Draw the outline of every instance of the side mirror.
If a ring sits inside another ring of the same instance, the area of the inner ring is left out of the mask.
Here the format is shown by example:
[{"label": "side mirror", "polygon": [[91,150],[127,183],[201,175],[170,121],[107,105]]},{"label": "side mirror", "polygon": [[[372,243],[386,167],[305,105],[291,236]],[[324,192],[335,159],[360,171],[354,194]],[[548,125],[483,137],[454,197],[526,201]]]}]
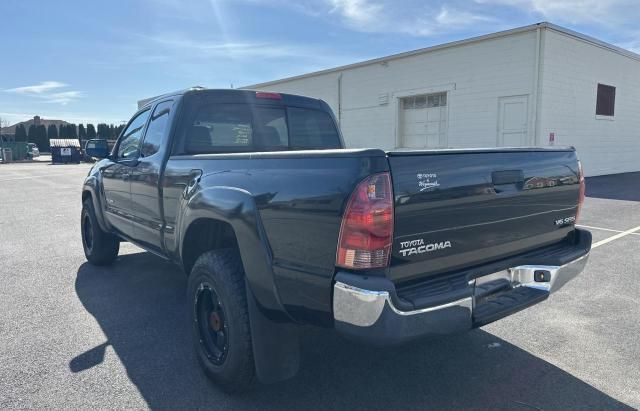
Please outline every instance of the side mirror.
[{"label": "side mirror", "polygon": [[85,147],[85,154],[88,156],[97,158],[101,159],[109,157],[109,149],[105,145],[99,144],[94,143],[96,142],[88,141]]}]

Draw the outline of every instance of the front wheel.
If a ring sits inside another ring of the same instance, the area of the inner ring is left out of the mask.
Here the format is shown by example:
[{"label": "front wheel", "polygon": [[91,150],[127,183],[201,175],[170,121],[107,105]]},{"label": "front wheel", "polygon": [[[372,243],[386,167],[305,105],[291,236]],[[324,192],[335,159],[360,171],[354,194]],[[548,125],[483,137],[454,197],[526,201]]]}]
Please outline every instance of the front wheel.
[{"label": "front wheel", "polygon": [[102,230],[98,224],[91,199],[86,199],[83,203],[81,218],[81,230],[83,247],[85,255],[88,261],[95,265],[106,265],[110,264],[117,258],[119,250],[119,239],[115,236]]},{"label": "front wheel", "polygon": [[198,258],[189,276],[188,287],[189,318],[191,323],[192,333],[198,361],[207,376],[225,391],[236,393],[249,389],[253,384],[255,374],[250,327],[244,280],[244,273],[239,255],[235,250],[226,249],[206,252]]}]

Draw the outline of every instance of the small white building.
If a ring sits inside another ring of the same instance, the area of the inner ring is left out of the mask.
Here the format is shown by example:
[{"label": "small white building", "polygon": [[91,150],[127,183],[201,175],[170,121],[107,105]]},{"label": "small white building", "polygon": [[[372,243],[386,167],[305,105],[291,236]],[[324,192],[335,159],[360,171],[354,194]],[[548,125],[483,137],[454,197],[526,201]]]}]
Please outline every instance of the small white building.
[{"label": "small white building", "polygon": [[339,122],[348,147],[374,147],[386,149],[419,148],[571,145],[576,147],[587,175],[595,175],[640,171],[640,55],[549,23],[533,25],[275,81],[253,85],[248,88],[304,95],[323,99],[331,106]]}]

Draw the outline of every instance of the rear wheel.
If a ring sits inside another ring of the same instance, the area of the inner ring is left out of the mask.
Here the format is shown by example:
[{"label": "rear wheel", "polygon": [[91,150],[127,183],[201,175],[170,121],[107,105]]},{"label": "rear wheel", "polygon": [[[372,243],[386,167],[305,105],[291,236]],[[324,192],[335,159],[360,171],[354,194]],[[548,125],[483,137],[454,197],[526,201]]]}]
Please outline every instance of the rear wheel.
[{"label": "rear wheel", "polygon": [[85,255],[88,261],[95,265],[106,265],[110,264],[117,258],[119,250],[119,239],[115,236],[102,230],[98,224],[91,199],[86,199],[83,203],[83,207],[81,217],[81,230],[83,247]]},{"label": "rear wheel", "polygon": [[189,276],[188,287],[189,315],[194,343],[199,363],[207,376],[226,392],[243,392],[252,386],[255,373],[248,311],[245,290],[244,273],[238,253],[234,250],[226,249],[206,252],[198,258]]}]

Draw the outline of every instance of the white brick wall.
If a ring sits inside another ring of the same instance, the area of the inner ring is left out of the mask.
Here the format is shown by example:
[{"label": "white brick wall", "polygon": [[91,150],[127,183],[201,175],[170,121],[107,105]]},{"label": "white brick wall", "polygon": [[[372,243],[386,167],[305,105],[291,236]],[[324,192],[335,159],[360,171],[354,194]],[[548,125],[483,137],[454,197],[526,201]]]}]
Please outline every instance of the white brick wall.
[{"label": "white brick wall", "polygon": [[[540,131],[541,143],[546,144],[550,131],[555,133],[556,144],[575,146],[582,161],[587,175],[596,175],[636,171],[640,170],[640,61],[553,30],[547,29],[544,35],[544,55],[542,81]],[[597,87],[598,82],[616,87],[615,114],[613,120],[597,119],[595,114]]]},{"label": "white brick wall", "polygon": [[[342,101],[341,128],[348,147],[373,147],[393,150],[396,146],[397,95],[418,94],[423,91],[435,92],[448,90],[449,119],[448,144],[452,147],[468,147],[495,146],[497,139],[497,121],[498,97],[515,95],[532,94],[535,59],[535,30],[508,36],[439,50],[389,61],[387,65],[375,64],[349,69],[342,72]],[[334,72],[283,82],[260,88],[266,90],[305,95],[323,99],[328,103],[337,115],[338,103],[338,72]],[[389,104],[379,106],[379,94],[389,94]]]},{"label": "white brick wall", "polygon": [[[453,147],[496,147],[498,130],[498,98],[504,96],[529,95],[529,144],[548,145],[549,132],[555,132],[555,145],[572,145],[576,147],[588,176],[640,170],[640,61],[550,28],[542,28],[542,55],[537,136],[533,136],[534,87],[536,71],[536,29],[531,30],[440,49],[388,61],[384,64],[376,63],[293,80],[285,80],[259,88],[266,90],[305,95],[326,100],[338,117],[338,78],[342,74],[342,95],[341,128],[348,147],[369,147],[392,149],[397,147],[398,99],[406,95],[448,91],[448,146]],[[616,87],[615,120],[595,119],[597,82]],[[388,94],[388,104],[379,106],[379,96]]]}]

